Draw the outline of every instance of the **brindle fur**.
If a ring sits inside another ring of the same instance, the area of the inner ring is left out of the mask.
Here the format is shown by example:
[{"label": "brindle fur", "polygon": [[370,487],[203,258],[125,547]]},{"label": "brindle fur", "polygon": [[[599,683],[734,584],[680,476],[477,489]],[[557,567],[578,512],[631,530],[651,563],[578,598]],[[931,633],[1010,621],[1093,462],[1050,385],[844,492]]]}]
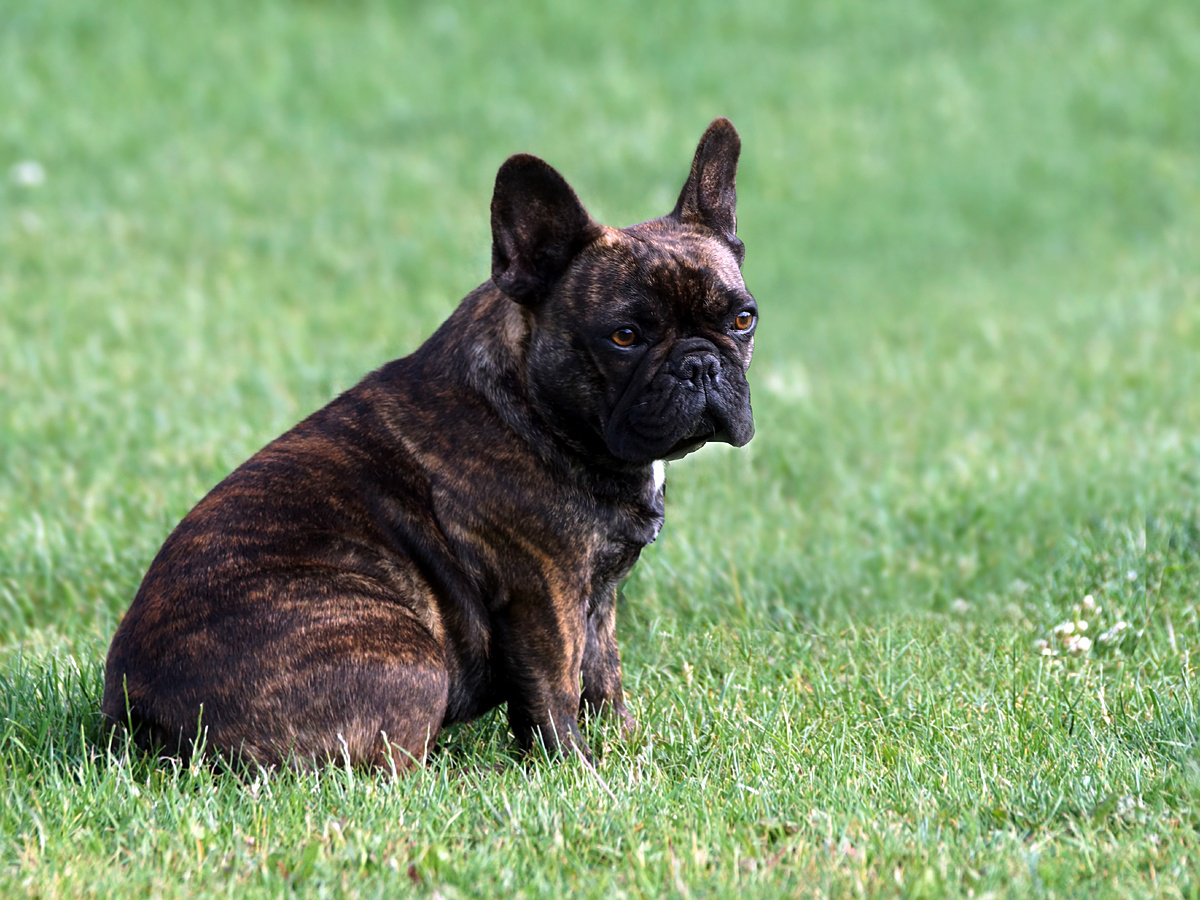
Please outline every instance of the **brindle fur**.
[{"label": "brindle fur", "polygon": [[[386,365],[264,448],[213,489],[181,522],[158,553],[114,638],[107,661],[103,713],[148,747],[187,756],[198,738],[224,756],[264,765],[349,759],[354,765],[405,766],[424,759],[440,729],[505,703],[517,739],[591,757],[577,725],[581,710],[610,710],[629,727],[615,633],[616,587],[663,524],[663,492],[650,473],[653,461],[715,439],[743,445],[754,433],[744,372],[752,354],[753,335],[731,331],[731,317],[754,304],[739,275],[743,249],[735,234],[734,177],[740,143],[731,123],[719,119],[706,131],[675,211],[663,218],[621,230],[594,224],[562,177],[536,157],[514,156],[499,171],[493,203],[493,279],[476,289],[417,352]],[[614,346],[608,335],[629,324],[646,338],[629,351]]]}]

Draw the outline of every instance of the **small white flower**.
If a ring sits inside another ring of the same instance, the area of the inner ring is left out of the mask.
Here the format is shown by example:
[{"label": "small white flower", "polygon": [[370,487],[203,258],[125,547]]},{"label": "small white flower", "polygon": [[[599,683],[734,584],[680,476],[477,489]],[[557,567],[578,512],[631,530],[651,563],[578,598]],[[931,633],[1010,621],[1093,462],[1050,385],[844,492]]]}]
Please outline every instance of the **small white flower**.
[{"label": "small white flower", "polygon": [[1065,649],[1073,655],[1083,655],[1090,651],[1092,644],[1091,639],[1081,635],[1074,635],[1065,643]]},{"label": "small white flower", "polygon": [[1053,634],[1063,640],[1070,636],[1075,631],[1075,621],[1068,620],[1060,623],[1054,627]]},{"label": "small white flower", "polygon": [[1080,619],[1075,622],[1076,631],[1080,632],[1084,632],[1088,630],[1089,624],[1086,620]]},{"label": "small white flower", "polygon": [[1081,612],[1087,615],[1091,615],[1099,611],[1100,607],[1096,603],[1093,595],[1088,594],[1083,597],[1080,606]]},{"label": "small white flower", "polygon": [[1128,581],[1132,582],[1136,581],[1138,577],[1138,573],[1133,570],[1127,571],[1126,577]]},{"label": "small white flower", "polygon": [[958,615],[965,615],[970,612],[971,604],[963,598],[957,598],[950,603],[950,611]]},{"label": "small white flower", "polygon": [[46,181],[46,173],[42,164],[34,160],[25,160],[15,164],[10,171],[10,177],[13,183],[23,187],[39,187]]}]

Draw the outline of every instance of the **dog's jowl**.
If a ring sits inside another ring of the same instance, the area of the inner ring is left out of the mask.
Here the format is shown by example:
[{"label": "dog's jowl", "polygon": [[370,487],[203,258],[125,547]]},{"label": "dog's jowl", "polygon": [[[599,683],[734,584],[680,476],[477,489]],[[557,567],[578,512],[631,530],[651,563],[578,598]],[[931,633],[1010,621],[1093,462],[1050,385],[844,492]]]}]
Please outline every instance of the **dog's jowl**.
[{"label": "dog's jowl", "polygon": [[564,178],[539,158],[514,155],[499,169],[491,208],[492,274],[413,355],[389,363],[254,455],[200,501],[162,546],[110,645],[102,712],[148,747],[187,756],[198,740],[224,756],[266,765],[349,759],[354,764],[403,767],[424,758],[441,728],[504,704],[518,741],[591,757],[577,725],[581,711],[608,710],[629,726],[615,634],[616,588],[663,522],[662,464],[715,440],[743,446],[754,434],[747,380],[758,312],[740,274],[743,246],[735,232],[735,173],[741,142],[731,123],[719,118],[703,135],[675,209],[662,218],[619,230],[593,222]]}]

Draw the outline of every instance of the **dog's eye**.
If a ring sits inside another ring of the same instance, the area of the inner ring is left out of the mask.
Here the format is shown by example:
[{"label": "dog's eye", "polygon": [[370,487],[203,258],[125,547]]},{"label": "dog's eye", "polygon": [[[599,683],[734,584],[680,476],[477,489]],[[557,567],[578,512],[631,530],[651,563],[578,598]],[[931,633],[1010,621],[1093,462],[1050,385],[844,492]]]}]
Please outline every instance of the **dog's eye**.
[{"label": "dog's eye", "polygon": [[623,328],[615,331],[610,335],[610,340],[619,347],[626,348],[632,346],[637,340],[637,334],[632,328]]},{"label": "dog's eye", "polygon": [[736,315],[733,324],[736,331],[746,331],[752,327],[756,318],[754,313],[750,310],[743,310]]}]

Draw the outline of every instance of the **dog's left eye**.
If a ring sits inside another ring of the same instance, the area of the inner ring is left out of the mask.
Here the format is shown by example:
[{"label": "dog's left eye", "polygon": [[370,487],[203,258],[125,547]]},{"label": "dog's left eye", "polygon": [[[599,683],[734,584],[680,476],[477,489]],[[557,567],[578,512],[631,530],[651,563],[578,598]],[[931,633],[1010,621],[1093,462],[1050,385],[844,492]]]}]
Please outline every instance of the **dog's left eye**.
[{"label": "dog's left eye", "polygon": [[637,334],[632,328],[624,328],[614,331],[610,336],[610,340],[616,345],[620,347],[625,348],[632,346],[637,340]]},{"label": "dog's left eye", "polygon": [[743,310],[734,318],[733,325],[734,329],[738,331],[747,331],[754,325],[756,318],[755,314],[750,310]]}]

